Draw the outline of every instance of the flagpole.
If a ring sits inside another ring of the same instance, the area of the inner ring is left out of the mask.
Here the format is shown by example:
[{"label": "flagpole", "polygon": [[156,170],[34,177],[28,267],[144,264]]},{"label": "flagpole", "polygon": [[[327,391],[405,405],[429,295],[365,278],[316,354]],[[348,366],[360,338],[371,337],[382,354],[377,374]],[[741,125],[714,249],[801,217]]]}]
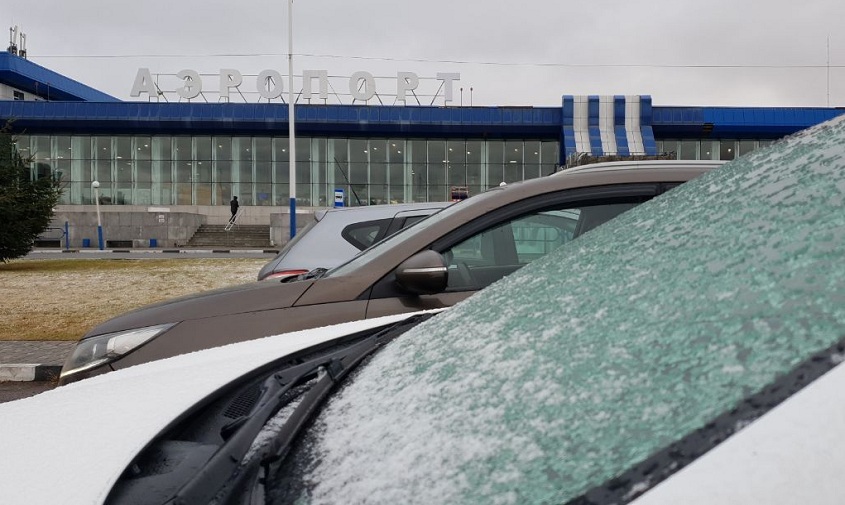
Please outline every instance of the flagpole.
[{"label": "flagpole", "polygon": [[289,123],[289,162],[290,216],[290,238],[293,239],[296,233],[296,160],[295,139],[294,88],[293,65],[293,34],[292,36],[293,24],[292,20],[293,14],[293,0],[289,0],[288,19],[288,44],[289,48],[288,59],[288,87],[289,91],[288,95]]}]

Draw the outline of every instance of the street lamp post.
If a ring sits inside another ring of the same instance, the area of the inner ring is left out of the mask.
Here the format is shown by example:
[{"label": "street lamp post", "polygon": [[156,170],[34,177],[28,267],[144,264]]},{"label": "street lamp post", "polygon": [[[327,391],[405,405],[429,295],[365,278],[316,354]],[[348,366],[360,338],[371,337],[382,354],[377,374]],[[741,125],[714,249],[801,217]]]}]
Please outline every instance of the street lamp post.
[{"label": "street lamp post", "polygon": [[102,228],[100,208],[99,197],[99,189],[100,183],[96,180],[92,182],[92,187],[94,191],[94,198],[97,217],[98,246],[100,250],[104,249],[103,231]]},{"label": "street lamp post", "polygon": [[296,233],[296,162],[294,112],[293,71],[293,38],[292,34],[293,26],[292,18],[293,14],[293,0],[289,0],[288,19],[288,40],[289,44],[288,63],[289,91],[288,95],[289,123],[289,172],[290,218],[290,238],[293,239]]}]

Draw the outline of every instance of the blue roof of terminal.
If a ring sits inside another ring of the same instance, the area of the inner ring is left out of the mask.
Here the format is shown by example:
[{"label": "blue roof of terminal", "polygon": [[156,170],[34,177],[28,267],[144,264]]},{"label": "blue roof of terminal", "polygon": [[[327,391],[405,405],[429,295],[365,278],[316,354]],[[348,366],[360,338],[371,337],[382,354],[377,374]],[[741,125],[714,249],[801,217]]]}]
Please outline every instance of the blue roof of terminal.
[{"label": "blue roof of terminal", "polygon": [[[17,127],[33,132],[145,133],[178,134],[286,134],[288,107],[284,104],[107,102],[64,102],[0,101],[0,118],[15,118]],[[305,135],[340,135],[357,136],[387,135],[412,137],[535,138],[559,139],[563,120],[561,107],[457,107],[324,105],[300,105],[295,108],[298,132]],[[845,113],[844,109],[818,108],[655,107],[652,111],[652,126],[655,138],[779,138]]]},{"label": "blue roof of terminal", "polygon": [[[0,101],[0,119],[15,118],[17,128],[31,133],[176,134],[287,134],[287,104],[125,102],[10,53],[0,51],[0,82],[37,95],[49,101]],[[296,110],[297,131],[303,135],[383,136],[468,138],[561,139],[567,114],[566,107],[472,107],[352,105],[297,105]],[[697,107],[653,106],[647,96],[648,110],[641,118],[642,126],[652,130],[655,138],[779,138],[841,115],[845,110],[834,108]]]},{"label": "blue roof of terminal", "polygon": [[[59,132],[71,129],[75,132],[192,134],[287,134],[288,105],[282,104],[118,102],[113,103],[0,101],[0,118],[15,118],[15,126],[33,132]],[[511,107],[463,107],[322,105],[299,105],[295,108],[297,131],[305,135],[397,135],[413,137],[468,136],[486,138],[540,138],[557,139],[560,133],[561,111],[557,108]]]},{"label": "blue roof of terminal", "polygon": [[[671,136],[680,138],[709,136],[715,138],[739,138],[752,136],[756,138],[778,138],[826,121],[845,113],[845,109],[835,108],[792,107],[653,107],[652,125],[655,135],[663,137]],[[701,134],[708,131],[708,135]]]},{"label": "blue roof of terminal", "polygon": [[5,52],[0,52],[0,81],[21,90],[34,94],[47,100],[116,102],[118,99],[95,89],[36,64],[24,58]]}]

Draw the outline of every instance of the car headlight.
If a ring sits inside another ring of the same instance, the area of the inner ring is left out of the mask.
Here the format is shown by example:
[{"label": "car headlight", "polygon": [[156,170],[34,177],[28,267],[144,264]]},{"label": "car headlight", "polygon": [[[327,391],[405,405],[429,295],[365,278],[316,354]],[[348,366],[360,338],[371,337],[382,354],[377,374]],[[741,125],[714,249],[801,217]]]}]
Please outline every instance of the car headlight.
[{"label": "car headlight", "polygon": [[113,361],[125,355],[174,326],[176,322],[121,331],[84,339],[79,342],[72,353],[65,362],[60,377],[66,377]]}]

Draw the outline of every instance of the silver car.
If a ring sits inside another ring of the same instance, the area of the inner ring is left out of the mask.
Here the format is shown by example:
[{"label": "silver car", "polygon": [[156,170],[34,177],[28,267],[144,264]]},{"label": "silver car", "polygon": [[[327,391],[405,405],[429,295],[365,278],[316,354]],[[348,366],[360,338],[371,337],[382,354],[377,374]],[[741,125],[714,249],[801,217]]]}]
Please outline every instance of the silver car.
[{"label": "silver car", "polygon": [[258,280],[278,279],[300,275],[318,268],[331,268],[344,262],[376,242],[434,213],[451,204],[453,202],[427,202],[399,204],[364,206],[360,207],[325,209],[316,212],[312,221],[280,250],[278,255],[265,265],[258,274]]}]

